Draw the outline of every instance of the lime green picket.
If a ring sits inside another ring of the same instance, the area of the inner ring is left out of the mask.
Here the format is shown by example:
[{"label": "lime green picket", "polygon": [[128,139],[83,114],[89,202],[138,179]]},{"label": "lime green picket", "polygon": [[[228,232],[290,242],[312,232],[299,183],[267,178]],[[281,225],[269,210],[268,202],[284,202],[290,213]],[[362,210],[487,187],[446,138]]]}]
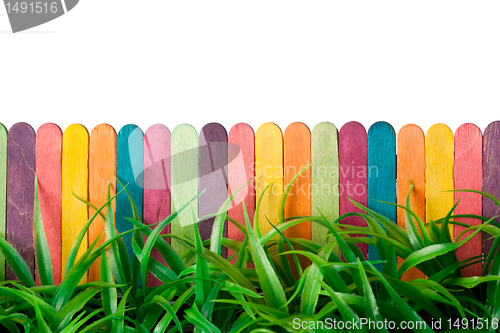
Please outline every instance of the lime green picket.
[{"label": "lime green picket", "polygon": [[[338,189],[339,177],[338,138],[338,132],[336,127],[332,124],[328,122],[323,122],[316,125],[312,131],[311,140],[311,214],[314,216],[319,216],[321,212],[332,224],[339,215],[339,193]],[[311,223],[311,237],[312,241],[323,246],[327,243],[327,229],[316,223]]]},{"label": "lime green picket", "polygon": [[[198,135],[195,129],[191,125],[185,124],[181,124],[174,129],[171,136],[171,213],[175,212],[181,207],[198,194]],[[171,233],[194,239],[194,227],[193,223],[197,221],[198,215],[198,201],[194,200],[191,205],[179,214],[171,223]],[[188,250],[173,238],[171,244],[175,251],[182,257]],[[188,264],[193,262],[191,259]]]}]

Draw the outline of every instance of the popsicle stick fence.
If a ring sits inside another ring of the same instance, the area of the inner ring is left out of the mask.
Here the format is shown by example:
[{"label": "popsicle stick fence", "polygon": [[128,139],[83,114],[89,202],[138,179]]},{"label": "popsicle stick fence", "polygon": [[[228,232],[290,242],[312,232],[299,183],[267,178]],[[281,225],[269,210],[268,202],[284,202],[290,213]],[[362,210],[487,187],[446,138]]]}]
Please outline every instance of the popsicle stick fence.
[{"label": "popsicle stick fence", "polygon": [[[89,132],[80,124],[71,125],[63,132],[56,124],[44,124],[36,133],[30,125],[20,122],[7,130],[0,124],[0,237],[4,237],[21,253],[35,277],[35,267],[32,229],[35,171],[38,178],[41,210],[54,267],[54,279],[57,284],[63,278],[69,250],[80,229],[95,211],[76,199],[75,195],[100,207],[106,200],[109,180],[111,196],[124,188],[114,180],[115,173],[123,183],[136,204],[137,212],[145,224],[154,224],[176,211],[201,191],[207,191],[178,215],[162,233],[174,233],[193,239],[195,219],[202,218],[199,227],[203,241],[210,238],[214,217],[222,203],[241,186],[228,212],[229,217],[244,222],[243,201],[253,224],[257,198],[263,194],[256,229],[261,235],[272,229],[268,221],[278,224],[280,197],[286,186],[301,169],[311,164],[291,188],[283,218],[305,215],[325,215],[332,222],[341,214],[360,210],[347,200],[348,196],[405,227],[404,210],[378,201],[405,204],[411,179],[414,189],[409,200],[417,215],[424,221],[440,218],[460,199],[456,214],[482,214],[487,217],[500,216],[500,209],[490,200],[473,193],[441,191],[455,189],[483,190],[500,198],[500,121],[490,124],[483,135],[477,126],[470,124],[461,125],[454,135],[446,125],[438,124],[431,127],[425,135],[417,125],[406,125],[396,134],[391,125],[384,122],[375,123],[367,130],[358,122],[348,122],[338,131],[333,124],[325,122],[316,125],[311,132],[304,123],[292,123],[283,131],[273,123],[265,123],[255,131],[245,123],[236,124],[228,131],[218,123],[206,124],[198,134],[192,126],[183,123],[171,131],[163,125],[152,125],[145,133],[135,125],[126,125],[117,132],[109,125],[101,124]],[[309,239],[319,244],[327,244],[327,229],[308,221],[285,231],[287,237]],[[122,232],[133,227],[125,218],[134,216],[127,194],[121,193],[113,205],[117,231]],[[490,252],[491,240],[479,235],[456,251],[459,259]],[[104,229],[104,222],[99,216],[91,227],[79,251],[79,257]],[[230,239],[241,241],[244,235],[231,223],[225,223],[223,234]],[[14,273],[6,267],[4,258],[0,255],[0,279],[15,279]],[[341,222],[354,226],[367,226],[363,218],[351,216]],[[361,243],[360,250],[371,260],[379,259],[375,250]],[[90,269],[84,281],[98,280],[99,262]],[[188,256],[187,250],[175,239],[166,238],[182,256]],[[477,264],[464,270],[465,275],[480,274],[481,265]],[[405,280],[424,276],[416,268],[405,273]],[[465,229],[460,226],[449,226],[455,238]],[[124,238],[130,258],[133,259],[130,235]],[[149,274],[147,284],[153,286],[161,283]],[[223,248],[222,255],[227,258],[234,255],[234,251]],[[480,222],[470,219],[459,219],[471,224]],[[162,260],[158,253],[153,253],[155,259]],[[301,264],[308,264],[302,257]]]}]

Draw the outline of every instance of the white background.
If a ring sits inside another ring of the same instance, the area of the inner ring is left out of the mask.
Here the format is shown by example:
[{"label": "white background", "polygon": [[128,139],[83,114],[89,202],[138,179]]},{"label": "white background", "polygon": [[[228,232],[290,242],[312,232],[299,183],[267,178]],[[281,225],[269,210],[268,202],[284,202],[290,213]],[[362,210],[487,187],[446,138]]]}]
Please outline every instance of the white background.
[{"label": "white background", "polygon": [[500,1],[304,1],[259,1],[80,0],[80,4],[63,17],[24,33],[11,34],[6,11],[0,8],[0,122],[9,127],[20,121],[28,122],[36,129],[45,122],[55,122],[64,130],[70,123],[81,123],[90,130],[99,123],[109,123],[118,130],[127,123],[137,124],[145,131],[151,124],[162,123],[172,129],[180,123],[190,123],[198,130],[208,122],[221,122],[227,129],[239,122],[248,122],[255,130],[267,121],[276,122],[283,130],[292,122],[302,121],[312,129],[320,121],[330,121],[339,128],[348,121],[358,121],[367,127],[379,120],[389,121],[397,130],[406,123],[416,123],[425,131],[435,123],[444,122],[454,131],[461,123],[474,122],[483,130],[491,122],[500,119]]}]

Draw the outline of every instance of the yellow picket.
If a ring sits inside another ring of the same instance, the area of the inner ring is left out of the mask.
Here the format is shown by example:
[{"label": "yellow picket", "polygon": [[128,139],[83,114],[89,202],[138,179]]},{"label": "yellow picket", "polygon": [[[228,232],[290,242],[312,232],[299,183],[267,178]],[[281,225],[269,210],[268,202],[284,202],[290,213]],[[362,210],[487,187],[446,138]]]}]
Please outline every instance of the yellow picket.
[{"label": "yellow picket", "polygon": [[[65,131],[63,137],[62,176],[62,268],[62,276],[64,279],[64,272],[69,252],[78,234],[88,219],[88,210],[87,205],[75,198],[74,194],[88,201],[88,166],[89,144],[89,135],[87,129],[79,124],[72,124]],[[87,239],[84,238],[77,254],[77,260],[87,249]],[[87,282],[87,275],[82,278],[82,282]]]},{"label": "yellow picket", "polygon": [[[454,147],[453,134],[449,127],[443,124],[435,124],[427,132],[425,141],[426,145],[426,221],[435,220],[445,217],[454,204],[454,193],[445,191],[454,189],[453,167],[454,163]],[[453,239],[453,225],[449,224],[450,233]]]},{"label": "yellow picket", "polygon": [[280,196],[283,190],[283,137],[280,129],[275,123],[265,123],[259,127],[256,134],[255,145],[255,163],[256,185],[256,200],[258,201],[267,185],[273,183],[264,194],[262,199],[258,217],[258,226],[262,235],[263,235],[273,227],[267,221],[268,218],[274,225],[278,225],[279,215],[278,213]]}]

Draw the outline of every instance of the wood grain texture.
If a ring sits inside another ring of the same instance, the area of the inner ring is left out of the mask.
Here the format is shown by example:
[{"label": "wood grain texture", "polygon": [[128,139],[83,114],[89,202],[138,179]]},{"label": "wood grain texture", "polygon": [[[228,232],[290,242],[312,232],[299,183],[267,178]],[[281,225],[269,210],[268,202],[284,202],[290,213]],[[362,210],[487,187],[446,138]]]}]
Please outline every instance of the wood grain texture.
[{"label": "wood grain texture", "polygon": [[[53,275],[54,283],[59,284],[61,280],[62,268],[62,195],[62,150],[63,134],[60,128],[56,124],[48,123],[41,126],[38,130],[36,136],[36,170],[38,182],[38,194],[42,218],[52,261]],[[36,273],[37,283],[39,285],[39,274]]]},{"label": "wood grain texture", "polygon": [[[127,188],[136,206],[142,221],[143,203],[143,182],[144,160],[144,134],[140,128],[132,124],[128,124],[121,128],[117,136],[117,157],[116,172],[118,178]],[[116,230],[120,233],[133,229],[133,225],[124,217],[133,217],[133,213],[129,199],[125,192],[117,196],[116,205]],[[128,234],[123,237],[131,262],[133,257],[132,244],[132,234]],[[122,186],[117,182],[116,190],[120,193]]]},{"label": "wood grain texture", "polygon": [[[228,155],[227,146],[228,138],[227,133],[224,127],[217,123],[211,123],[204,126],[200,132],[199,139],[199,192],[206,190],[204,194],[199,198],[199,217],[202,218],[207,215],[212,214],[216,214],[228,197],[227,183],[228,185],[227,170]],[[201,219],[199,226],[202,240],[210,239],[212,233],[212,229],[215,217]],[[227,248],[222,246],[221,255],[227,259]],[[223,232],[223,236],[227,238],[227,220]]]},{"label": "wood grain texture", "polygon": [[[500,121],[495,121],[488,125],[485,130],[483,138],[483,178],[482,182],[483,186],[483,191],[492,195],[497,198],[500,198],[500,176]],[[482,200],[483,208],[483,217],[490,218],[500,215],[500,207],[496,205],[493,201],[488,198],[483,196]],[[490,252],[493,240],[489,234],[483,232],[483,252],[486,256]],[[493,220],[498,223],[500,223],[500,218],[498,217]]]},{"label": "wood grain texture", "polygon": [[[88,219],[88,206],[75,198],[73,194],[88,201],[88,171],[89,137],[87,129],[79,124],[72,124],[64,131],[63,138],[62,171],[62,225],[61,229],[62,235],[62,268],[64,269],[69,252],[78,234]],[[87,238],[84,238],[77,254],[75,263],[88,248]],[[87,274],[82,278],[82,282],[87,282]],[[62,277],[64,279],[64,272],[63,270]]]},{"label": "wood grain texture", "polygon": [[[0,124],[0,236],[5,240],[6,226],[6,211],[7,197],[6,193],[7,189],[7,138],[8,136],[7,131],[3,124]],[[5,281],[5,259],[4,255],[0,252],[0,281]]]},{"label": "wood grain texture", "polygon": [[[443,192],[454,189],[453,171],[454,149],[453,134],[449,127],[443,124],[437,124],[428,129],[426,137],[426,221],[434,220],[445,217],[454,205],[454,196],[453,192]],[[451,236],[453,240],[453,224],[449,225]]]},{"label": "wood grain texture", "polygon": [[[107,124],[100,124],[93,129],[90,136],[89,167],[89,198],[91,203],[98,208],[107,203],[108,179],[110,183],[110,196],[116,195],[116,162],[117,136],[114,128]],[[105,223],[101,216],[97,216],[93,223],[90,226],[88,232],[88,240],[90,245],[94,241],[105,228]],[[100,258],[98,258],[89,270],[88,275],[88,281],[100,281]],[[116,210],[116,200],[112,200],[113,214]],[[89,207],[89,216],[95,215],[95,210]],[[104,242],[105,238],[102,236],[98,243],[98,246]],[[106,214],[106,208],[103,213]]]},{"label": "wood grain texture", "polygon": [[[402,127],[398,133],[397,138],[397,203],[404,206],[406,202],[406,198],[410,189],[409,179],[412,182],[414,187],[410,197],[411,206],[414,212],[424,221],[426,216],[425,201],[425,137],[423,131],[416,125],[410,124]],[[417,278],[425,278],[425,275],[416,268],[412,268],[403,274],[402,280],[407,281]],[[406,229],[406,223],[403,208],[397,208],[397,224]],[[398,258],[398,266],[402,263],[402,259]],[[418,224],[414,221],[419,231]]]},{"label": "wood grain texture", "polygon": [[[355,207],[347,198],[348,197],[363,205],[367,206],[367,136],[365,128],[359,122],[347,122],[341,129],[339,135],[339,164],[340,168],[339,187],[340,198],[339,206],[341,215],[350,212],[362,212],[359,208]],[[362,218],[357,216],[349,216],[341,221],[341,223],[356,226],[367,227],[366,221]],[[366,258],[367,254],[367,244],[358,244],[360,249]],[[351,236],[358,237],[365,237],[365,235],[357,234],[351,234]]]},{"label": "wood grain texture", "polygon": [[[284,135],[284,186],[287,186],[300,171],[311,163],[311,133],[308,127],[304,123],[296,122],[289,125],[286,129]],[[289,191],[285,206],[284,217],[289,218],[299,216],[306,216],[311,215],[311,171],[309,166],[296,180]],[[311,239],[311,222],[307,221],[284,230],[286,238],[298,238]],[[310,265],[310,260],[305,257],[300,255],[299,260],[303,269]],[[291,254],[288,259],[295,273],[295,263]]]},{"label": "wood grain texture", "polygon": [[[35,133],[31,126],[25,123],[17,123],[11,127],[8,133],[7,146],[7,195],[6,218],[6,239],[19,253],[27,264],[34,278],[34,268],[33,225],[34,199],[35,173]],[[17,279],[15,274],[7,264],[6,273],[6,280]]]},{"label": "wood grain texture", "polygon": [[[379,202],[380,201],[396,203],[396,137],[395,132],[392,126],[386,122],[377,122],[370,127],[367,138],[368,146],[367,150],[368,156],[368,208],[369,208],[383,215],[392,221],[396,223],[397,219],[397,207],[395,206]],[[375,247],[370,246],[368,249],[368,260],[380,260],[378,252]],[[378,263],[377,268],[382,269],[382,265]]]},{"label": "wood grain texture", "polygon": [[[328,122],[323,122],[316,125],[313,129],[311,137],[311,158],[312,162],[311,169],[311,215],[319,217],[322,213],[332,224],[339,216],[339,167],[338,144],[338,132],[336,127],[332,124]],[[322,245],[326,245],[328,241],[327,235],[328,229],[316,223],[311,223],[311,239],[316,243]]]},{"label": "wood grain texture", "polygon": [[[275,123],[265,123],[259,127],[256,134],[255,147],[256,197],[257,202],[263,195],[258,217],[258,226],[262,235],[263,235],[273,228],[268,222],[267,219],[276,226],[279,221],[279,206],[280,196],[283,191],[283,137],[280,129]],[[264,194],[264,190],[269,183],[273,183]]]},{"label": "wood grain texture", "polygon": [[[252,180],[255,176],[255,135],[253,130],[248,124],[240,123],[233,126],[230,131],[228,137],[228,181],[228,195],[230,195],[235,191]],[[244,201],[250,222],[253,224],[255,209],[255,181],[252,182],[237,193],[233,200],[232,205],[228,212],[229,216],[244,224],[245,221],[242,202]],[[238,228],[231,223],[228,223],[228,238],[241,242],[245,239],[244,235]],[[234,251],[228,249],[228,257],[234,256]],[[236,257],[230,260],[233,265],[236,261]]]},{"label": "wood grain texture", "polygon": [[[455,146],[454,177],[455,189],[470,189],[480,191],[482,190],[482,134],[480,129],[475,124],[467,123],[460,126],[455,133]],[[469,214],[482,215],[482,197],[480,194],[468,192],[454,192],[454,203],[460,201],[455,210],[454,214]],[[477,234],[468,242],[456,250],[456,254],[459,261],[482,254],[482,238],[481,234]],[[462,275],[466,277],[481,275],[482,265],[479,263],[462,269]],[[468,218],[459,218],[454,220],[472,225],[480,225],[481,221],[476,219]],[[467,228],[455,224],[455,238]],[[461,239],[465,238],[473,232],[469,230]]]},{"label": "wood grain texture", "polygon": [[[198,194],[198,135],[195,129],[191,125],[185,124],[181,124],[174,129],[171,136],[171,178],[171,213],[175,212]],[[191,205],[179,214],[171,223],[171,233],[184,236],[194,240],[194,223],[196,223],[198,218],[198,200],[194,200]],[[172,247],[182,256],[189,251],[174,239],[171,242]],[[194,262],[193,258],[187,261],[189,265]]]},{"label": "wood grain texture", "polygon": [[[144,138],[144,197],[143,218],[144,224],[149,225],[154,224],[161,221],[170,215],[171,211],[170,174],[171,136],[169,129],[163,125],[159,124],[155,124],[146,131]],[[162,283],[148,271],[147,282],[147,287],[156,287]],[[151,257],[166,265],[164,260],[155,248],[152,250]],[[165,234],[170,233],[170,224],[162,230],[161,234]],[[165,239],[170,243],[170,238]]]}]

